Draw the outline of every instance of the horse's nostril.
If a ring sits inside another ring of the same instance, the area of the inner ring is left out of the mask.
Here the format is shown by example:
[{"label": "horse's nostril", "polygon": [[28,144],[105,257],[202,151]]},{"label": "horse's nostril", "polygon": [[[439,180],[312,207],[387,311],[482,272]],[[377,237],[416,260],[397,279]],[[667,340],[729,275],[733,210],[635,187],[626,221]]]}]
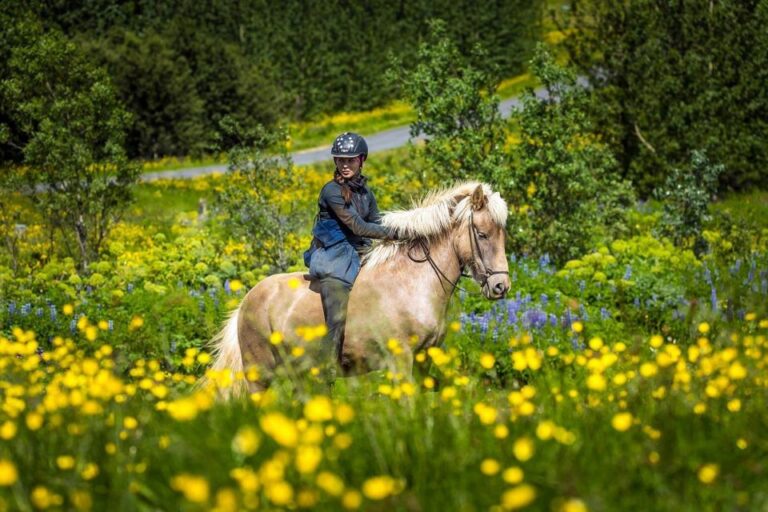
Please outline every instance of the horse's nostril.
[{"label": "horse's nostril", "polygon": [[508,289],[504,284],[500,282],[495,285],[494,290],[497,294],[501,296],[505,295]]}]

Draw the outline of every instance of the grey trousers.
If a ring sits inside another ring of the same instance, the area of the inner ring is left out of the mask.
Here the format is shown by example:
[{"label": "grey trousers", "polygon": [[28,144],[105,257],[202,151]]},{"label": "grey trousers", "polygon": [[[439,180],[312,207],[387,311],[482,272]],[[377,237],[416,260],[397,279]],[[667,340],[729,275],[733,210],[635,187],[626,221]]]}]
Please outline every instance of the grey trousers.
[{"label": "grey trousers", "polygon": [[329,355],[332,349],[337,363],[341,364],[343,351],[344,335],[347,313],[347,308],[351,286],[347,283],[339,279],[331,277],[327,277],[320,280],[320,292],[325,319],[328,333],[324,342],[326,346],[323,352]]}]

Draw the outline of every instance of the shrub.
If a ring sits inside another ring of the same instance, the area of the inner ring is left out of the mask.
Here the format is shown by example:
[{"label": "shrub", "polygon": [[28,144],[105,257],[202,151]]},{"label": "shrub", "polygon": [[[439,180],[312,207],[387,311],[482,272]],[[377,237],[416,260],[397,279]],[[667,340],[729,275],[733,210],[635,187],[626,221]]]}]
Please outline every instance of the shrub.
[{"label": "shrub", "polygon": [[705,221],[709,220],[708,206],[717,189],[719,176],[724,170],[724,166],[711,163],[703,151],[694,151],[691,156],[690,165],[686,169],[675,168],[668,176],[662,188],[656,190],[655,194],[659,199],[664,201],[664,212],[660,231],[662,235],[670,236],[676,245],[683,245],[690,244],[698,256],[708,248],[707,242],[702,235],[702,231]]},{"label": "shrub", "polygon": [[509,221],[512,248],[517,251],[534,255],[548,254],[558,264],[582,253],[591,246],[601,230],[607,229],[608,234],[622,233],[625,223],[623,207],[632,203],[633,195],[629,184],[616,177],[617,164],[609,149],[593,132],[593,127],[585,114],[588,98],[586,90],[578,84],[573,73],[555,64],[552,56],[540,46],[531,64],[532,70],[546,89],[547,96],[541,99],[531,89],[523,96],[522,109],[513,115],[520,128],[521,141],[513,150],[513,165],[497,174],[497,180],[514,206],[514,215]]},{"label": "shrub", "polygon": [[[497,84],[491,73],[473,67],[463,59],[455,43],[447,37],[444,22],[433,22],[429,42],[421,45],[417,57],[419,64],[411,71],[397,71],[405,68],[395,59],[390,75],[391,79],[402,82],[403,95],[413,104],[418,119],[411,127],[411,136],[425,135],[427,139],[423,152],[427,168],[442,180],[477,179],[489,181],[498,171],[504,160],[503,147],[505,139],[505,126],[498,109],[498,99],[494,94]],[[481,59],[485,52],[479,46],[475,48],[477,59]]]}]

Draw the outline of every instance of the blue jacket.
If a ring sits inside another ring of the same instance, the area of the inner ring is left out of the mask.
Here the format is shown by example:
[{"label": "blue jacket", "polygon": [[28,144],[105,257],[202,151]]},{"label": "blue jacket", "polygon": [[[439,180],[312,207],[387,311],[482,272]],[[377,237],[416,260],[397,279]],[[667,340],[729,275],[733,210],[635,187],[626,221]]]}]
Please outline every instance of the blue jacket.
[{"label": "blue jacket", "polygon": [[313,240],[310,249],[305,252],[304,259],[313,277],[320,279],[331,277],[339,279],[351,286],[360,270],[360,259],[359,254],[371,245],[371,238],[393,238],[392,232],[380,224],[381,218],[374,196],[365,186],[353,192],[351,204],[345,204],[341,191],[341,187],[336,181],[330,181],[323,187],[318,201],[319,211],[313,229]]}]

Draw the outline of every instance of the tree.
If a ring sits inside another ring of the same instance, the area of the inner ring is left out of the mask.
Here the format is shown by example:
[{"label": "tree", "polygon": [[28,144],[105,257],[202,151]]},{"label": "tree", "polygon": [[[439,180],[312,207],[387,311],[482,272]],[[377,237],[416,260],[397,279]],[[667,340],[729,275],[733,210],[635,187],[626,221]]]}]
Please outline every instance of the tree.
[{"label": "tree", "polygon": [[[418,63],[412,71],[400,71],[405,68],[395,59],[393,63],[392,80],[401,82],[404,96],[412,103],[418,118],[411,128],[411,136],[425,135],[427,139],[424,149],[424,156],[430,170],[438,177],[451,180],[466,179],[480,179],[488,182],[496,175],[504,160],[505,124],[498,109],[498,99],[494,94],[497,85],[493,74],[472,67],[462,58],[455,44],[447,37],[444,23],[438,21],[432,24],[429,42],[421,45],[418,54]],[[479,46],[475,50],[479,58],[485,53]]]},{"label": "tree", "polygon": [[15,138],[8,130],[4,143],[17,149],[23,156],[23,166],[4,161],[5,171],[13,177],[13,183],[24,188],[51,229],[61,233],[67,250],[78,258],[81,270],[85,270],[96,255],[111,226],[121,215],[131,196],[131,186],[138,177],[139,169],[128,162],[122,143],[129,120],[106,73],[89,62],[76,46],[56,31],[43,32],[38,25],[24,23],[18,30],[27,40],[13,48],[8,63],[8,76],[0,84],[0,96],[11,109],[7,114],[18,128]]},{"label": "tree", "polygon": [[[294,190],[299,185],[294,166],[286,150],[286,134],[281,131],[266,129],[262,127],[246,130],[230,117],[222,120],[222,129],[230,137],[238,140],[238,144],[230,151],[227,178],[216,199],[216,209],[225,215],[224,224],[231,236],[248,244],[252,253],[260,263],[267,263],[274,272],[283,272],[296,262],[300,241],[297,234],[309,221],[299,212],[307,210],[301,208]],[[277,200],[279,196],[291,198],[291,200]]]},{"label": "tree", "polygon": [[617,155],[624,176],[632,180],[641,195],[646,196],[663,183],[672,169],[686,166],[691,151],[704,149],[711,160],[725,165],[726,171],[719,178],[720,189],[735,189],[768,185],[768,122],[768,29],[768,3],[763,0],[721,0],[717,1],[681,0],[666,2],[644,0],[628,2],[624,0],[595,1],[574,0],[566,15],[559,17],[559,24],[573,34],[564,43],[579,72],[589,77],[594,100],[589,111],[599,131]]},{"label": "tree", "polygon": [[513,165],[499,174],[497,181],[514,207],[514,214],[509,223],[511,245],[519,252],[541,255],[547,254],[559,264],[580,255],[591,246],[600,230],[620,231],[624,224],[623,209],[632,203],[633,197],[630,184],[618,178],[618,166],[610,150],[595,133],[595,128],[586,113],[589,103],[588,91],[577,83],[574,73],[556,65],[552,57],[543,47],[539,47],[531,63],[531,70],[546,90],[546,97],[540,98],[531,89],[522,97],[522,108],[512,116],[519,128],[521,142],[513,149]]},{"label": "tree", "polygon": [[212,142],[212,133],[207,131],[204,105],[196,90],[193,74],[187,61],[179,56],[165,37],[151,30],[139,35],[130,31],[114,28],[103,39],[82,41],[83,48],[108,70],[124,105],[133,116],[126,138],[126,148],[131,156],[143,158],[156,158],[163,155],[198,155],[207,150]]}]

